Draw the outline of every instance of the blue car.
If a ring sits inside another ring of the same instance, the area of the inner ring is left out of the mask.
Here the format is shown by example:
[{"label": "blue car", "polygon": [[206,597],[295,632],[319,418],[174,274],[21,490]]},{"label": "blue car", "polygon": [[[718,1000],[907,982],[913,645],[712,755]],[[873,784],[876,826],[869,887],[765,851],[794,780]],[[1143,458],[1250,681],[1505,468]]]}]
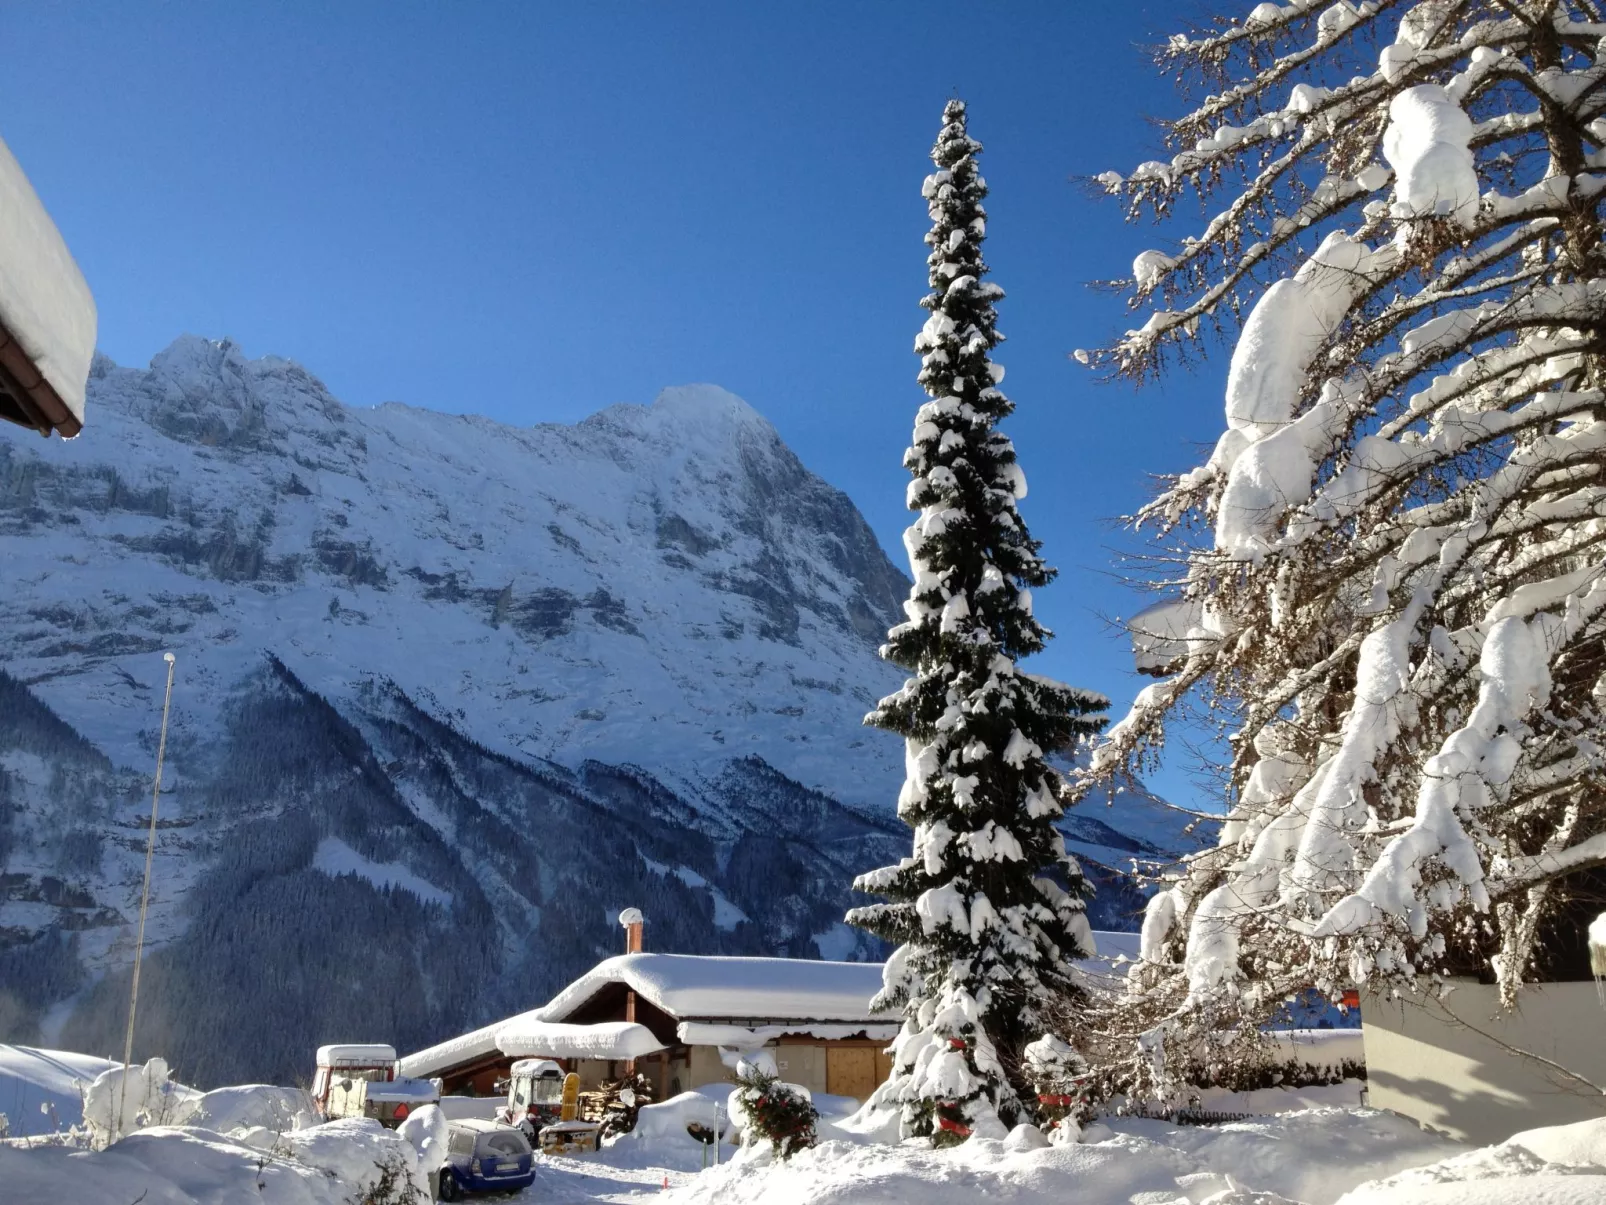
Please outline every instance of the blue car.
[{"label": "blue car", "polygon": [[529,1186],[534,1180],[534,1156],[529,1142],[518,1128],[488,1120],[466,1119],[450,1121],[447,1160],[439,1172],[438,1193],[440,1200],[455,1201],[467,1193],[518,1191]]}]

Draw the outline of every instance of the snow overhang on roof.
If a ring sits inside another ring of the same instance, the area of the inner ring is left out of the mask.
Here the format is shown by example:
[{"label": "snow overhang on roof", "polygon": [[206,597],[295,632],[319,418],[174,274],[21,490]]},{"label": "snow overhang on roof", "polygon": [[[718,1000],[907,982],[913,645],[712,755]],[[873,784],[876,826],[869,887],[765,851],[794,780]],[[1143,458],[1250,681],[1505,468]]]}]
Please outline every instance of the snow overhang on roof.
[{"label": "snow overhang on roof", "polygon": [[513,1062],[509,1070],[509,1074],[514,1077],[525,1076],[537,1076],[548,1074],[563,1075],[562,1069],[557,1062],[550,1059],[536,1058],[525,1058]]},{"label": "snow overhang on roof", "polygon": [[395,1049],[387,1044],[332,1044],[319,1047],[317,1051],[317,1065],[328,1067],[352,1066],[359,1067],[368,1067],[393,1063],[396,1059]]},{"label": "snow overhang on roof", "polygon": [[1136,672],[1149,675],[1162,676],[1175,672],[1189,656],[1192,643],[1207,638],[1203,627],[1203,607],[1198,601],[1187,599],[1173,599],[1154,604],[1138,612],[1128,622]]},{"label": "snow overhang on roof", "polygon": [[896,1037],[901,1027],[899,1022],[891,1021],[863,1023],[843,1022],[836,1023],[800,1022],[762,1026],[743,1026],[714,1022],[688,1021],[677,1024],[677,1038],[686,1045],[716,1046],[743,1051],[757,1050],[783,1037],[801,1037],[824,1041],[860,1038],[879,1041],[890,1041]]},{"label": "snow overhang on roof", "polygon": [[526,1019],[539,1020],[544,1010],[538,1009],[498,1021],[406,1056],[398,1062],[399,1074],[429,1078],[502,1053],[496,1042],[497,1030]]},{"label": "snow overhang on roof", "polygon": [[666,1049],[646,1026],[632,1022],[607,1022],[583,1025],[520,1019],[502,1026],[496,1033],[497,1045],[504,1054],[517,1057],[533,1056],[572,1059],[630,1060]]},{"label": "snow overhang on roof", "polygon": [[722,1020],[764,1025],[789,1021],[809,1022],[889,1020],[897,1013],[874,1013],[869,1002],[882,988],[882,964],[777,958],[639,953],[608,958],[566,988],[539,1012],[543,1020],[564,1021],[608,983],[624,983],[644,1000],[678,1020]]},{"label": "snow overhang on roof", "polygon": [[0,140],[0,417],[35,429],[47,436],[53,429],[70,438],[83,428],[85,389],[96,340],[97,312],[90,290],[57,229],[10,150]]}]

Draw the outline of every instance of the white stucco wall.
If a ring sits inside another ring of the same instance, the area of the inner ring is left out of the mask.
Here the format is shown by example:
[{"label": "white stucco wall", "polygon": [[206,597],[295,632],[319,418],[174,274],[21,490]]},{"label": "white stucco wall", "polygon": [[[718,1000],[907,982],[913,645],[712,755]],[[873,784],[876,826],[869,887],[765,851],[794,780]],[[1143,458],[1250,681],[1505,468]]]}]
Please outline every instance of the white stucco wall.
[{"label": "white stucco wall", "polygon": [[1524,989],[1517,1012],[1501,1013],[1496,987],[1459,980],[1443,1001],[1421,996],[1389,1000],[1373,990],[1364,992],[1361,1005],[1370,1105],[1398,1112],[1461,1140],[1482,1145],[1501,1141],[1520,1130],[1606,1116],[1606,1097],[1540,1061],[1547,1060],[1598,1085],[1606,1086],[1606,1011],[1592,982],[1534,985]]}]

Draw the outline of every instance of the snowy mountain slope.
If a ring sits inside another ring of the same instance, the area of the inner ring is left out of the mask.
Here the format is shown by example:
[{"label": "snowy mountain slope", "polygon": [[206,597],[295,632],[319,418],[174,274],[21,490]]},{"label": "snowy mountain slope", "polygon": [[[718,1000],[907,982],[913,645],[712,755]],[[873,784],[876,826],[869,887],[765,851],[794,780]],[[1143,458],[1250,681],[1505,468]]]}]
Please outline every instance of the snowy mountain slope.
[{"label": "snowy mountain slope", "polygon": [[499,751],[566,760],[629,749],[633,761],[693,775],[732,756],[756,754],[800,781],[856,803],[877,800],[859,759],[892,766],[897,752],[861,733],[852,759],[839,757],[839,739],[895,675],[868,654],[895,612],[904,584],[847,498],[806,472],[758,413],[712,386],[667,390],[652,407],[617,405],[575,426],[516,427],[396,406],[349,410],[297,365],[271,358],[247,361],[234,344],[181,338],[141,372],[95,363],[96,427],[73,443],[0,440],[0,481],[6,482],[5,566],[20,593],[2,632],[7,663],[74,727],[89,725],[114,761],[142,761],[160,663],[137,655],[170,646],[180,654],[179,739],[198,745],[215,732],[216,700],[253,668],[264,643],[313,689],[341,696],[376,668]]},{"label": "snowy mountain slope", "polygon": [[[806,471],[756,411],[712,386],[668,390],[650,407],[618,405],[576,425],[521,428],[395,406],[347,409],[298,365],[187,336],[138,371],[97,360],[89,387],[95,423],[71,444],[0,433],[0,560],[8,591],[0,628],[0,1039],[118,1047],[163,679],[162,649],[179,656],[139,1039],[202,1083],[298,1074],[317,1041],[375,1039],[412,1047],[532,1004],[618,945],[617,910],[643,906],[655,949],[866,957],[869,939],[840,924],[854,873],[907,852],[907,832],[890,816],[902,765],[897,741],[861,727],[862,713],[900,679],[874,652],[907,587],[850,501]],[[1074,821],[1088,852],[1132,847],[1116,810]],[[1130,914],[1134,900],[1115,884],[1094,909],[1104,926]]]}]

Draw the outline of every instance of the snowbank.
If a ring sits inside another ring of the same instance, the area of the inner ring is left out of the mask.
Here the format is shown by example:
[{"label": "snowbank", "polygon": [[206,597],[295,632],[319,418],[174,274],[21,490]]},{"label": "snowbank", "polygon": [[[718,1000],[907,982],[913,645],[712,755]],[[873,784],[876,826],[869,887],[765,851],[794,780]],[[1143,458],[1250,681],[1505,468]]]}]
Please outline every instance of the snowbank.
[{"label": "snowbank", "polygon": [[24,1137],[69,1129],[81,1122],[83,1096],[89,1085],[101,1074],[117,1065],[110,1060],[78,1053],[0,1044],[0,1112],[7,1116],[11,1136]]},{"label": "snowbank", "polygon": [[643,1107],[639,1112],[635,1128],[619,1140],[642,1145],[667,1141],[695,1143],[685,1128],[694,1122],[714,1129],[717,1110],[719,1114],[721,1129],[729,1125],[729,1117],[724,1104],[729,1091],[725,1085],[717,1084],[700,1091],[683,1092],[665,1101]]},{"label": "snowbank", "polygon": [[1549,1162],[1606,1168],[1606,1117],[1572,1124],[1540,1128],[1517,1133],[1507,1140],[1506,1146],[1520,1147]]},{"label": "snowbank", "polygon": [[449,1119],[438,1106],[426,1105],[412,1112],[398,1128],[398,1134],[413,1147],[422,1170],[426,1175],[442,1167],[447,1159],[450,1128]]},{"label": "snowbank", "polygon": [[1500,1144],[1482,1148],[1361,1185],[1342,1198],[1342,1205],[1602,1205],[1606,1200],[1606,1117],[1574,1124],[1525,1131]]},{"label": "snowbank", "polygon": [[88,286],[59,233],[9,148],[0,140],[0,320],[71,413],[82,424],[85,388],[97,334],[97,310]]},{"label": "snowbank", "polygon": [[969,1205],[983,1200],[1012,1200],[1028,1205],[1073,1201],[1080,1205],[1128,1205],[1135,1201],[1181,1205],[1242,1188],[1246,1195],[1219,1199],[1237,1205],[1255,1200],[1248,1192],[1271,1193],[1307,1205],[1329,1205],[1360,1183],[1444,1156],[1460,1148],[1422,1132],[1413,1123],[1373,1110],[1317,1109],[1278,1117],[1211,1127],[1183,1127],[1135,1119],[1090,1128],[1082,1144],[1031,1149],[1032,1143],[974,1139],[952,1150],[934,1151],[911,1146],[859,1145],[830,1140],[779,1165],[743,1152],[728,1165],[701,1175],[666,1198],[678,1205],[754,1205],[783,1201],[791,1205]]},{"label": "snowbank", "polygon": [[[283,1135],[280,1146],[286,1153],[300,1163],[320,1170],[347,1188],[365,1189],[379,1181],[383,1169],[391,1168],[423,1194],[422,1199],[429,1200],[433,1195],[412,1143],[399,1132],[387,1130],[376,1121],[366,1118],[346,1118]],[[350,1194],[360,1199],[361,1192]]]},{"label": "snowbank", "polygon": [[684,1092],[665,1101],[644,1107],[639,1111],[635,1129],[611,1142],[596,1160],[620,1168],[659,1168],[683,1172],[694,1171],[714,1162],[715,1153],[692,1137],[686,1127],[693,1122],[714,1129],[717,1117],[726,1139],[720,1146],[719,1159],[728,1161],[737,1149],[729,1141],[731,1128],[726,1102],[730,1086],[714,1083],[702,1089]]},{"label": "snowbank", "polygon": [[[101,1152],[58,1146],[12,1147],[3,1151],[6,1200],[63,1205],[106,1205],[139,1200],[142,1205],[213,1205],[250,1202],[254,1205],[343,1205],[363,1198],[381,1179],[381,1163],[395,1168],[400,1190],[426,1194],[413,1200],[430,1200],[412,1145],[371,1121],[335,1122],[287,1136],[268,1149],[197,1127],[156,1127],[135,1133]],[[404,1194],[375,1199],[377,1205],[412,1205]]]},{"label": "snowbank", "polygon": [[315,1112],[315,1105],[309,1093],[299,1088],[284,1088],[267,1085],[239,1085],[209,1091],[195,1099],[183,1118],[184,1124],[208,1129],[225,1134],[241,1129],[260,1127],[274,1133],[281,1133],[311,1125]]}]

